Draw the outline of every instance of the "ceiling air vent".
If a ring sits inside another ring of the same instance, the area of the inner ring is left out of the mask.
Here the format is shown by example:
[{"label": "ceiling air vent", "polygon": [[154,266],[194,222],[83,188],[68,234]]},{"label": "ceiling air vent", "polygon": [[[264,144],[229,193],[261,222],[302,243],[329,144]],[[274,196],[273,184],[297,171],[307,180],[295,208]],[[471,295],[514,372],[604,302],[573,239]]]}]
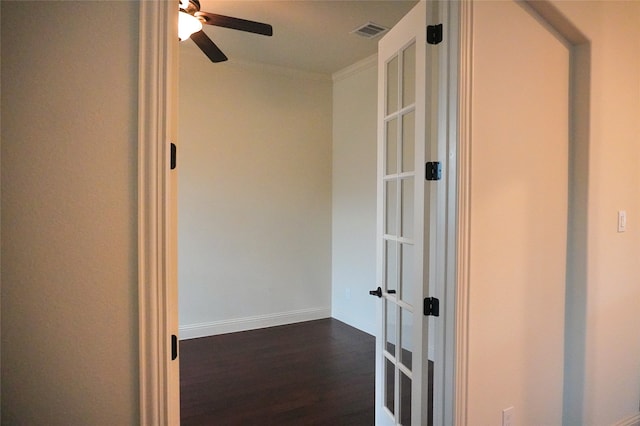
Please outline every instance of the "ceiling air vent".
[{"label": "ceiling air vent", "polygon": [[389,30],[389,29],[383,26],[370,22],[369,22],[364,25],[357,28],[350,32],[366,38],[373,38]]}]

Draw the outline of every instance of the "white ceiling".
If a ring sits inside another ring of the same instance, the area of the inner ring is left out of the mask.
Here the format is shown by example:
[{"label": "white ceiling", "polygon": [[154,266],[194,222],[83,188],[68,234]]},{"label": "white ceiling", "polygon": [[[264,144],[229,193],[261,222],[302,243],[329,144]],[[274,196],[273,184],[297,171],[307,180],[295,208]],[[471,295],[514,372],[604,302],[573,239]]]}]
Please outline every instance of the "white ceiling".
[{"label": "white ceiling", "polygon": [[[350,33],[354,29],[370,21],[383,26],[391,27],[418,2],[414,0],[358,0],[354,1],[338,0],[236,0],[232,1],[200,0],[201,10],[271,24],[274,30],[273,38],[229,29],[205,25],[204,31],[231,60],[266,64],[320,73],[331,74],[375,53],[377,49],[377,43],[380,37],[369,39]],[[199,50],[192,41],[181,42],[181,49]],[[203,60],[209,60],[202,54]]]}]

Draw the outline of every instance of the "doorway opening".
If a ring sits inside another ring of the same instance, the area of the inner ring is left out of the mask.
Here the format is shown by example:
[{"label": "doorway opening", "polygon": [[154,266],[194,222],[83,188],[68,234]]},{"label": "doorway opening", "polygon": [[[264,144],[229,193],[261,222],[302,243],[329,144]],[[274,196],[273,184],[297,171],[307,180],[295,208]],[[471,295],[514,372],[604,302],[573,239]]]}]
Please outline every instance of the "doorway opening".
[{"label": "doorway opening", "polygon": [[[367,294],[375,281],[375,250],[376,84],[375,61],[370,59],[355,64],[337,76],[234,61],[224,64],[211,64],[194,46],[180,46],[180,99],[178,144],[179,204],[179,237],[180,337],[201,337],[333,316],[371,334],[375,333],[375,301]],[[355,114],[362,124],[345,119],[343,113]],[[352,123],[336,130],[336,121]],[[189,285],[190,295],[183,291],[183,284]],[[359,94],[347,95],[356,86]],[[338,289],[335,284],[338,279],[343,283]]]},{"label": "doorway opening", "polygon": [[[161,419],[175,419],[175,414],[179,412],[173,404],[180,399],[171,394],[175,388],[170,383],[178,376],[170,360],[175,358],[173,339],[166,332],[173,332],[173,325],[177,328],[177,322],[172,321],[171,300],[176,301],[170,296],[173,267],[166,263],[172,258],[166,254],[172,250],[167,243],[167,227],[171,228],[171,213],[158,206],[166,205],[171,193],[164,159],[169,159],[169,149],[163,145],[167,138],[175,140],[177,136],[172,133],[176,102],[171,102],[165,97],[175,91],[175,87],[167,83],[177,80],[177,72],[173,75],[172,61],[177,62],[177,47],[165,48],[175,42],[172,30],[163,35],[162,29],[167,27],[173,12],[169,7],[155,6],[150,14],[142,12],[141,39],[142,71],[150,74],[149,79],[141,78],[141,89],[142,105],[153,105],[151,110],[142,109],[140,122],[144,124],[141,134],[141,188],[141,212],[140,241],[145,244],[140,250],[141,268],[140,291],[141,332],[140,344],[141,352],[141,420],[167,423]],[[372,286],[368,281],[365,286],[365,295]],[[345,289],[344,296],[356,294]],[[159,33],[163,43],[155,43]],[[158,90],[158,86],[166,85],[164,92]],[[154,62],[158,66],[149,66],[146,62]],[[150,125],[148,131],[150,138],[146,137],[148,121]],[[149,21],[149,29],[144,25]],[[356,163],[355,172],[359,170]],[[155,27],[157,21],[160,25]]]}]

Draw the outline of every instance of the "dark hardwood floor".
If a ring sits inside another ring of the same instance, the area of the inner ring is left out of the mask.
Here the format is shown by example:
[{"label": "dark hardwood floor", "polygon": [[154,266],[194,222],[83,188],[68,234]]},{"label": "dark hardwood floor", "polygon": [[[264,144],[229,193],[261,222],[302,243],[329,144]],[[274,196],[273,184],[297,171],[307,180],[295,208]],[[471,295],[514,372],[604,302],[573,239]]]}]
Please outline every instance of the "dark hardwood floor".
[{"label": "dark hardwood floor", "polygon": [[315,321],[231,334],[180,341],[181,421],[183,426],[196,425],[374,425],[375,338],[334,319],[325,319]]}]

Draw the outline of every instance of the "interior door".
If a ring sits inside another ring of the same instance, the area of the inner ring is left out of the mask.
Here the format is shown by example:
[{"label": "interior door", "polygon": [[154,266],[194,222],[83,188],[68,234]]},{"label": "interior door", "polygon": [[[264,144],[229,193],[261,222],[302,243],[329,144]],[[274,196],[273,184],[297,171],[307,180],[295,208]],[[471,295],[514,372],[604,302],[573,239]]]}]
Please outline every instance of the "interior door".
[{"label": "interior door", "polygon": [[437,109],[437,104],[432,97],[438,91],[430,90],[439,57],[433,53],[434,46],[426,43],[427,26],[436,3],[421,1],[380,41],[378,56],[378,150],[377,281],[380,287],[372,293],[379,297],[376,361],[376,425],[424,425],[430,423],[428,396],[429,382],[428,356],[430,343],[433,339],[429,332],[431,317],[423,315],[423,301],[433,289],[435,259],[430,248],[436,236],[434,232],[430,232],[436,220],[437,198],[432,182],[426,182],[426,162],[437,158],[437,144],[434,137]]}]

